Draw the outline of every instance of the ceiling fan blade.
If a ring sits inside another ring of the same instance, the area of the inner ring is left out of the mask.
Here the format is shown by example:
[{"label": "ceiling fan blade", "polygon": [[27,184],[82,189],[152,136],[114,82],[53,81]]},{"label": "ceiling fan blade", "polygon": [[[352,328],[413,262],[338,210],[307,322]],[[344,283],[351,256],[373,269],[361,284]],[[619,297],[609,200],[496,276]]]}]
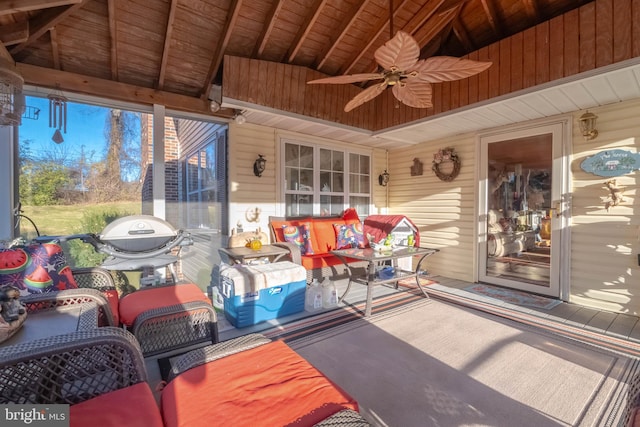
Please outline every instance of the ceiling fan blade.
[{"label": "ceiling fan blade", "polygon": [[382,83],[375,84],[365,89],[357,95],[350,101],[345,105],[344,110],[346,112],[348,112],[368,101],[374,98],[384,91],[388,85],[386,81]]},{"label": "ceiling fan blade", "polygon": [[392,92],[397,99],[404,104],[416,108],[429,108],[433,106],[431,101],[432,95],[432,89],[429,83],[417,80],[405,80],[393,86]]},{"label": "ceiling fan blade", "polygon": [[376,60],[384,69],[393,71],[393,69],[404,71],[412,69],[418,60],[420,52],[419,44],[407,33],[403,31],[398,31],[395,36],[375,51],[374,55]]},{"label": "ceiling fan blade", "polygon": [[445,56],[437,56],[418,61],[412,72],[417,72],[417,76],[409,75],[408,78],[416,78],[419,80],[432,83],[462,79],[479,73],[489,68],[493,62],[484,62]]},{"label": "ceiling fan blade", "polygon": [[307,84],[311,84],[326,83],[335,84],[352,83],[371,80],[382,79],[385,77],[380,73],[363,73],[359,74],[355,74],[338,76],[324,78],[308,81]]}]

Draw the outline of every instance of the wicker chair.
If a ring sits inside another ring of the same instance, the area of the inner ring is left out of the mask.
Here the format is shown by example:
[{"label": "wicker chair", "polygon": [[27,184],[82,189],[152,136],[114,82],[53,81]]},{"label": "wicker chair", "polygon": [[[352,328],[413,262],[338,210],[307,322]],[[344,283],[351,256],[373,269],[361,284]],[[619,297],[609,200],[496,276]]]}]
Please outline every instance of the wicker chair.
[{"label": "wicker chair", "polygon": [[132,334],[119,328],[105,327],[49,337],[20,344],[0,347],[0,404],[76,404],[111,391],[130,386],[148,380],[140,348]]}]

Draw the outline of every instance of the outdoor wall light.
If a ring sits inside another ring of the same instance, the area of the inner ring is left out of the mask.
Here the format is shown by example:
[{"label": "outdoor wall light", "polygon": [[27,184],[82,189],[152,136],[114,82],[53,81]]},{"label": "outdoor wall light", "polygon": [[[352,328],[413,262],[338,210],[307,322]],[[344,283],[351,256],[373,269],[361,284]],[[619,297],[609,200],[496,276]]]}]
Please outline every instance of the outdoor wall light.
[{"label": "outdoor wall light", "polygon": [[210,111],[213,113],[215,113],[219,111],[221,107],[220,103],[214,100],[211,100],[210,103],[209,108],[210,106]]},{"label": "outdoor wall light", "polygon": [[244,124],[246,121],[246,117],[244,116],[242,112],[238,112],[235,116],[234,119],[237,124],[240,125]]},{"label": "outdoor wall light", "polygon": [[586,140],[590,140],[594,139],[598,136],[598,132],[596,128],[596,123],[597,117],[595,114],[591,113],[587,110],[588,111],[579,118],[579,126],[583,136]]},{"label": "outdoor wall light", "polygon": [[263,156],[263,155],[259,154],[259,156],[255,161],[253,167],[254,171],[254,175],[258,177],[261,177],[266,168],[266,160]]},{"label": "outdoor wall light", "polygon": [[387,186],[388,182],[389,182],[390,176],[386,169],[383,173],[379,175],[379,185],[383,186]]}]

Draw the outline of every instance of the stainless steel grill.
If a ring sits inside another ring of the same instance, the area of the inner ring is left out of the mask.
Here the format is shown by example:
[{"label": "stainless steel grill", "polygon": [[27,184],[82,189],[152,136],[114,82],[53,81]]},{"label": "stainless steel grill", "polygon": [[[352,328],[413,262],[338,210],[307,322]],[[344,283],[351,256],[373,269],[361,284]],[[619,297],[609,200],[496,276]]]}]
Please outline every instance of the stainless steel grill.
[{"label": "stainless steel grill", "polygon": [[103,263],[102,267],[110,270],[127,271],[143,270],[143,276],[149,274],[153,275],[153,270],[163,267],[168,267],[173,277],[174,282],[177,281],[174,265],[178,260],[178,256],[173,249],[193,244],[190,233],[175,228],[168,222],[160,218],[148,215],[134,215],[120,218],[107,225],[99,235],[88,235],[82,239],[86,242],[90,243],[100,252],[110,255]]}]

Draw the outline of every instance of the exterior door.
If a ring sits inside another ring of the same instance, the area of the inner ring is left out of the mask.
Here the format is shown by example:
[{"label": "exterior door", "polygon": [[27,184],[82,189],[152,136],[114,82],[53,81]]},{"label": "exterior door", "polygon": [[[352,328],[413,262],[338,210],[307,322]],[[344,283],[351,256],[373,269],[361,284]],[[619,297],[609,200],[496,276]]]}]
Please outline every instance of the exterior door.
[{"label": "exterior door", "polygon": [[568,211],[568,155],[566,148],[566,121],[495,134],[480,137],[479,234],[479,281],[561,298],[568,294],[566,277],[569,270],[567,253]]}]

